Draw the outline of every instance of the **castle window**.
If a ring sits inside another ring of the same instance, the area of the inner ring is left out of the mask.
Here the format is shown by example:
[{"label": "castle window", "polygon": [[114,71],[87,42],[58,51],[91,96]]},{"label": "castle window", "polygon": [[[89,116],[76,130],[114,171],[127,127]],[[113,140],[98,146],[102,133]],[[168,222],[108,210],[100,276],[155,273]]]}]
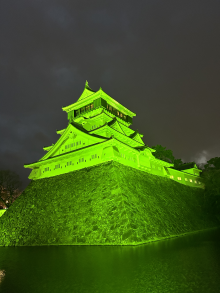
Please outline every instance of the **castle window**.
[{"label": "castle window", "polygon": [[123,115],[124,114],[120,113],[120,117],[123,117]]},{"label": "castle window", "polygon": [[89,111],[90,109],[90,105],[87,105],[86,107],[86,111]]},{"label": "castle window", "polygon": [[92,159],[93,159],[97,158],[97,154],[93,155],[92,154]]},{"label": "castle window", "polygon": [[45,172],[48,171],[49,171],[49,167],[47,167],[46,169],[45,167]]},{"label": "castle window", "polygon": [[73,143],[72,142],[71,147],[73,147]]},{"label": "castle window", "polygon": [[84,158],[80,158],[82,159],[79,159],[79,162],[84,162]]},{"label": "castle window", "polygon": [[55,169],[60,168],[60,164],[56,165],[55,164]]},{"label": "castle window", "polygon": [[192,179],[190,179],[190,182],[192,182]]},{"label": "castle window", "polygon": [[124,120],[126,120],[126,115],[124,115]]},{"label": "castle window", "polygon": [[120,113],[118,110],[117,113],[118,117]]},{"label": "castle window", "polygon": [[67,162],[67,166],[68,166],[72,164],[71,160],[70,162]]},{"label": "castle window", "polygon": [[186,179],[185,177],[185,181],[188,181],[187,177]]},{"label": "castle window", "polygon": [[77,117],[80,113],[80,109],[76,110],[76,115]]},{"label": "castle window", "polygon": [[181,177],[176,178],[179,180],[181,180]]},{"label": "castle window", "polygon": [[109,107],[109,111],[112,111],[112,107],[110,105]]},{"label": "castle window", "polygon": [[172,175],[169,177],[172,179],[175,177]]},{"label": "castle window", "polygon": [[91,111],[94,107],[94,104],[91,104],[90,107]]},{"label": "castle window", "polygon": [[80,110],[81,113],[85,112],[85,107],[82,107]]}]

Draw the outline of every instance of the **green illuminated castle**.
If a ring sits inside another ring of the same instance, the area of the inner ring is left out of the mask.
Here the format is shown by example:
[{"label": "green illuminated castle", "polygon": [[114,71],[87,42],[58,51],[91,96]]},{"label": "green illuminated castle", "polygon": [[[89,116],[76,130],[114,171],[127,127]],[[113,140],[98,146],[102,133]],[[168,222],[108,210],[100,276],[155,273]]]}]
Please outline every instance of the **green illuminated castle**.
[{"label": "green illuminated castle", "polygon": [[143,135],[129,128],[135,114],[107,95],[101,88],[96,93],[91,89],[86,81],[85,89],[76,103],[62,109],[68,113],[69,124],[66,129],[57,131],[61,136],[55,144],[44,148],[48,153],[37,162],[24,166],[32,169],[29,179],[33,179],[28,186],[4,214],[0,218],[0,246],[66,245],[138,245],[191,232],[219,226],[219,222],[213,214],[208,213],[204,204],[204,186],[199,177],[200,170],[193,164],[186,164],[178,170],[171,164],[155,158],[153,154],[154,150],[145,145],[142,139]]},{"label": "green illuminated castle", "polygon": [[38,161],[31,164],[24,165],[24,167],[33,169],[28,179],[34,180],[51,177],[100,164],[109,161],[115,161],[127,166],[153,174],[169,178],[183,184],[195,187],[203,187],[199,175],[201,171],[194,165],[185,165],[184,168],[177,170],[173,168],[173,164],[157,159],[151,154],[156,151],[145,145],[142,139],[143,135],[129,127],[132,123],[132,118],[137,115],[129,110],[104,92],[101,88],[96,92],[92,90],[86,81],[84,90],[77,102],[62,108],[68,115],[69,125],[64,129],[56,131],[61,136],[56,143],[43,148],[48,153]]}]

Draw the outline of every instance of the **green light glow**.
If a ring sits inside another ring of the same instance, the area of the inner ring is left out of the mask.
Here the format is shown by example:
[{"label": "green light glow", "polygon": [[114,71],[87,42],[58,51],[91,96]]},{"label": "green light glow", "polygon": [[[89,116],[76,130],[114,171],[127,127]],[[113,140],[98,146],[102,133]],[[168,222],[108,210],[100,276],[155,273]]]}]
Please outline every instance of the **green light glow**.
[{"label": "green light glow", "polygon": [[0,210],[0,217],[7,211],[5,209],[1,209],[3,210]]}]

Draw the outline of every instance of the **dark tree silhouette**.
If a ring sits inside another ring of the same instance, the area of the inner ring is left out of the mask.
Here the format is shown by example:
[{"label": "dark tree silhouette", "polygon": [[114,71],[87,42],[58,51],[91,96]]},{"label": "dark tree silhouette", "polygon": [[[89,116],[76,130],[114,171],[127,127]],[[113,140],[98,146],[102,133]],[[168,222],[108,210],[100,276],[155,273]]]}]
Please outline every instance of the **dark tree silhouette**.
[{"label": "dark tree silhouette", "polygon": [[203,171],[201,175],[201,176],[205,185],[205,189],[204,198],[207,208],[211,210],[213,214],[217,215],[216,216],[219,220],[220,222],[220,157],[215,157],[211,159],[204,165],[204,167]]},{"label": "dark tree silhouette", "polygon": [[206,162],[208,163],[205,165],[204,166],[205,170],[220,170],[220,157],[215,157],[213,158]]},{"label": "dark tree silhouette", "polygon": [[206,193],[210,195],[220,196],[220,157],[216,157],[209,160],[205,166],[204,164],[204,169],[202,173],[202,175],[206,188]]},{"label": "dark tree silhouette", "polygon": [[155,145],[157,146],[152,146],[151,148],[156,150],[157,151],[153,153],[154,156],[159,159],[167,162],[170,163],[174,164],[174,168],[178,168],[182,166],[184,164],[181,159],[175,159],[173,155],[173,152],[165,147],[164,147],[160,145]]},{"label": "dark tree silhouette", "polygon": [[21,193],[21,191],[20,189],[22,184],[20,180],[20,178],[18,174],[10,170],[0,170],[0,205],[4,204],[4,206],[9,207],[14,201]]},{"label": "dark tree silhouette", "polygon": [[164,147],[160,145],[155,145],[157,146],[152,146],[151,148],[156,150],[157,151],[153,153],[154,156],[159,159],[165,161],[169,163],[173,163],[174,159],[175,159],[171,150],[167,150],[166,147]]}]

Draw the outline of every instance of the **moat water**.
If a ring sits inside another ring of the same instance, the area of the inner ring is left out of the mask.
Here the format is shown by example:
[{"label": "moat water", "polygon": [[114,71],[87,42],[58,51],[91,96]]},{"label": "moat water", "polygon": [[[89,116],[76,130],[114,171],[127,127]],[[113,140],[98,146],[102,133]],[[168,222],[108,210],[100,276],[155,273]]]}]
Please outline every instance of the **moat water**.
[{"label": "moat water", "polygon": [[29,247],[0,247],[0,293],[76,293],[135,293],[150,292],[148,293],[182,292],[215,293],[220,292],[220,229],[216,229],[185,236],[151,243],[136,247],[127,247],[81,246],[71,246]]}]

